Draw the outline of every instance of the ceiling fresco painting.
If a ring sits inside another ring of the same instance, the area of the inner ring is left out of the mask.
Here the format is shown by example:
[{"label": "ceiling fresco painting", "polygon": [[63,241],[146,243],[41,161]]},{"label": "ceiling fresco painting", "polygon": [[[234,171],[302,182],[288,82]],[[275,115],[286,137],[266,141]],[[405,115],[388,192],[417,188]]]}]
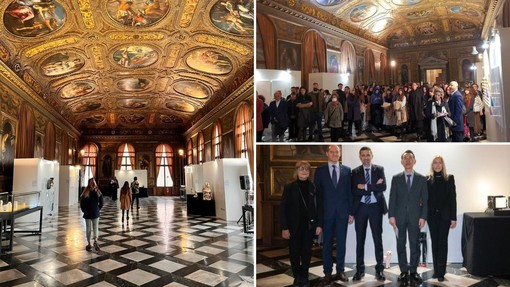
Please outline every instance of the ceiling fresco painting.
[{"label": "ceiling fresco painting", "polygon": [[236,1],[219,1],[211,8],[210,16],[212,23],[219,29],[225,32],[245,36],[253,36],[254,26],[254,9],[253,0],[240,0]]},{"label": "ceiling fresco painting", "polygon": [[58,113],[62,115],[73,126],[90,134],[114,134],[117,127],[122,126],[122,134],[139,134],[139,130],[156,132],[160,130],[166,134],[173,128],[182,132],[194,122],[205,115],[201,110],[205,108],[209,110],[225,99],[224,95],[229,94],[247,80],[246,69],[253,72],[254,0],[103,0],[8,0],[0,2],[0,11],[3,25],[0,29],[0,50],[7,50],[8,59],[1,58],[6,63],[18,63],[29,75],[23,79],[34,79],[26,83]]},{"label": "ceiling fresco painting", "polygon": [[22,37],[37,37],[49,34],[57,30],[63,26],[66,20],[66,14],[64,9],[57,1],[51,0],[41,0],[37,1],[29,0],[13,0],[5,10],[3,19],[5,28],[14,35]]},{"label": "ceiling fresco painting", "polygon": [[[302,6],[293,8],[302,11],[312,17],[320,16],[322,21],[330,21],[329,24],[345,27],[350,32],[389,48],[407,47],[460,40],[475,40],[480,38],[482,29],[487,16],[485,11],[488,11],[492,1],[479,0],[461,1],[411,0],[366,1],[362,0],[349,1],[332,0],[305,0],[300,4],[293,4]],[[451,34],[452,30],[459,33],[452,38]],[[430,36],[435,38],[431,41]]]}]

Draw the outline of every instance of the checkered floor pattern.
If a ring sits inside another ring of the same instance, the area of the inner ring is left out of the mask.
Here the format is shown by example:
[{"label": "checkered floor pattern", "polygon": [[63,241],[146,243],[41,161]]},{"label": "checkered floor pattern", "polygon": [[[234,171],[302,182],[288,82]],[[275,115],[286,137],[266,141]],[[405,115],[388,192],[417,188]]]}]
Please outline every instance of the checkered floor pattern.
[{"label": "checkered floor pattern", "polygon": [[[284,286],[292,286],[293,280],[287,248],[275,248],[265,249],[259,248],[257,252],[256,279],[256,287]],[[445,277],[445,281],[441,282],[432,278],[433,273],[432,266],[418,268],[418,273],[422,276],[423,282],[420,286],[437,286],[466,287],[470,286],[475,287],[489,287],[510,286],[510,280],[499,278],[484,278],[472,276],[459,264],[451,264],[447,266],[447,273]],[[366,266],[365,277],[360,281],[353,282],[352,279],[356,271],[354,263],[346,263],[345,274],[349,277],[349,282],[344,283],[340,281],[334,282],[330,286],[368,287],[383,286],[401,286],[396,278],[400,275],[400,270],[397,264],[393,264],[384,271],[386,281],[382,282],[375,280],[375,266]],[[324,276],[323,272],[320,248],[314,248],[309,275],[311,286],[317,285],[320,278]]]},{"label": "checkered floor pattern", "polygon": [[[254,286],[254,262],[253,254],[254,246],[253,235],[243,233],[242,227],[234,222],[228,222],[211,217],[186,216],[186,203],[177,198],[165,197],[141,198],[141,210],[131,210],[129,224],[121,223],[120,204],[107,198],[101,213],[99,238],[100,252],[86,252],[85,223],[78,205],[59,208],[58,216],[44,220],[42,235],[15,234],[13,250],[0,256],[0,286],[145,286],[149,287],[164,286]],[[26,224],[16,224],[22,228]]]}]

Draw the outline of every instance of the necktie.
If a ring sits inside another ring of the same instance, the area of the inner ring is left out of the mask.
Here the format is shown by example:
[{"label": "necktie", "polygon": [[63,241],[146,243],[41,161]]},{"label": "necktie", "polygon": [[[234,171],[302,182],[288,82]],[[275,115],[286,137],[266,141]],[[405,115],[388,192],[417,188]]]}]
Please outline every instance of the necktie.
[{"label": "necktie", "polygon": [[[366,168],[368,169],[365,169],[366,173],[365,174],[365,183],[368,185],[370,182],[370,172],[369,174],[370,169]],[[364,199],[365,204],[370,204],[371,202],[371,195],[365,195],[365,201]]]},{"label": "necktie", "polygon": [[409,173],[407,176],[407,191],[409,192],[411,189],[411,176]]},{"label": "necktie", "polygon": [[333,169],[332,174],[332,178],[333,184],[336,189],[337,186],[337,177],[336,166],[334,165],[332,165]]}]

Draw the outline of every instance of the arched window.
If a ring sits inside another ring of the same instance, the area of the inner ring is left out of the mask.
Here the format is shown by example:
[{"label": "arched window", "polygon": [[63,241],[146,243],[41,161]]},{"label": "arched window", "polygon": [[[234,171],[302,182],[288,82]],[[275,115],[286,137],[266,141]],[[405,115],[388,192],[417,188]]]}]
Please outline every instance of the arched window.
[{"label": "arched window", "polygon": [[187,144],[187,164],[189,165],[193,164],[193,148],[192,139],[189,139],[188,143]]},{"label": "arched window", "polygon": [[80,152],[81,158],[81,162],[83,167],[84,173],[82,179],[82,186],[87,186],[89,178],[94,178],[96,173],[96,167],[98,152],[98,148],[94,143],[89,143],[82,148]]},{"label": "arched window", "polygon": [[244,102],[240,104],[237,110],[235,120],[235,157],[246,158],[250,160],[252,152],[252,143],[253,139],[252,132],[252,111],[248,103]]},{"label": "arched window", "polygon": [[220,121],[217,121],[214,125],[213,127],[212,138],[211,140],[213,148],[213,157],[214,159],[218,159],[222,157],[222,132],[221,125]]},{"label": "arched window", "polygon": [[118,151],[117,158],[118,159],[117,166],[120,170],[131,170],[135,169],[135,151],[134,147],[130,144],[126,143],[119,145]]},{"label": "arched window", "polygon": [[172,177],[173,171],[173,156],[174,158],[173,150],[171,146],[167,144],[161,144],[157,146],[155,154],[156,162],[157,187],[173,187],[173,181]]},{"label": "arched window", "polygon": [[198,136],[198,163],[201,164],[204,162],[205,156],[205,146],[203,132],[200,132]]}]

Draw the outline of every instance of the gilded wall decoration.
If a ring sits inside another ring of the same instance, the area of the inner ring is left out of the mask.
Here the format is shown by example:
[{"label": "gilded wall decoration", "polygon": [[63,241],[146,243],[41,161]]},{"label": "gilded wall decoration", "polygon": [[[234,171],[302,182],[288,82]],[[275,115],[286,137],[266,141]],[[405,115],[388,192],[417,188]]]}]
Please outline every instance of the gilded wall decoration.
[{"label": "gilded wall decoration", "polygon": [[156,32],[138,33],[115,32],[114,32],[113,33],[109,33],[108,36],[111,40],[126,41],[158,41],[168,37],[168,34]]},{"label": "gilded wall decoration", "polygon": [[93,46],[92,47],[92,55],[96,64],[96,66],[100,69],[105,69],[104,61],[103,58],[102,49],[99,45],[95,45]]},{"label": "gilded wall decoration", "polygon": [[425,35],[431,35],[435,34],[438,30],[437,25],[431,22],[424,22],[426,23],[422,23],[415,27],[416,31],[420,34]]},{"label": "gilded wall decoration", "polygon": [[140,109],[145,108],[147,107],[149,103],[147,100],[141,99],[123,99],[118,101],[117,102],[117,106],[121,108],[132,109]]},{"label": "gilded wall decoration", "polygon": [[85,64],[84,57],[74,52],[59,52],[45,59],[41,64],[41,69],[43,74],[47,76],[57,76],[62,75],[80,70]]},{"label": "gilded wall decoration", "polygon": [[26,71],[23,71],[23,80],[38,94],[42,92],[42,88],[40,84],[36,81],[32,75]]},{"label": "gilded wall decoration", "polygon": [[177,93],[194,98],[200,99],[204,99],[209,97],[211,95],[210,92],[206,86],[198,82],[192,81],[181,81],[179,82],[174,84],[173,88]]},{"label": "gilded wall decoration", "polygon": [[251,47],[247,47],[237,42],[232,41],[227,39],[223,37],[219,37],[211,35],[201,34],[199,34],[193,38],[200,43],[205,43],[213,45],[231,50],[236,52],[244,56],[253,54],[253,48]]},{"label": "gilded wall decoration", "polygon": [[7,62],[10,58],[10,53],[8,49],[4,46],[2,42],[0,42],[0,60]]},{"label": "gilded wall decoration", "polygon": [[417,11],[412,11],[405,14],[406,17],[410,19],[420,19],[429,17],[433,14],[432,10],[415,10]]},{"label": "gilded wall decoration", "polygon": [[405,6],[410,6],[415,5],[421,2],[423,0],[392,0],[392,3],[396,4],[394,5]]},{"label": "gilded wall decoration", "polygon": [[124,114],[119,116],[119,121],[124,124],[129,125],[133,125],[138,124],[144,120],[145,118],[145,116],[141,114],[132,114],[126,115]]},{"label": "gilded wall decoration", "polygon": [[175,100],[171,101],[167,101],[166,106],[167,108],[178,111],[183,112],[189,113],[193,113],[196,109],[193,105],[185,101],[179,100]]},{"label": "gilded wall decoration", "polygon": [[346,1],[347,0],[314,0],[319,4],[325,6],[331,6],[339,4]]},{"label": "gilded wall decoration", "polygon": [[174,67],[176,64],[177,59],[181,48],[180,46],[174,45],[175,46],[171,46],[168,50],[167,61],[166,63],[167,67]]},{"label": "gilded wall decoration", "polygon": [[158,59],[158,55],[156,51],[152,48],[148,46],[131,45],[127,45],[115,50],[112,57],[113,57],[114,62],[123,67],[130,68],[137,68],[146,67],[151,65],[155,63]]},{"label": "gilded wall decoration", "polygon": [[254,25],[254,5],[253,0],[244,0],[232,1],[229,0],[225,1],[219,1],[211,7],[210,18],[213,24],[219,29],[225,32],[240,35],[250,36],[253,37]]},{"label": "gilded wall decoration", "polygon": [[476,28],[476,25],[470,22],[465,21],[461,20],[455,20],[454,23],[454,25],[457,29],[462,30],[472,30]]},{"label": "gilded wall decoration", "polygon": [[79,113],[86,112],[98,109],[101,107],[101,103],[100,102],[92,101],[81,101],[72,107],[72,111],[76,113]]},{"label": "gilded wall decoration", "polygon": [[90,2],[90,0],[78,0],[78,2],[81,15],[82,13],[82,18],[86,28],[88,29],[92,29],[95,27],[95,23]]},{"label": "gilded wall decoration", "polygon": [[352,22],[360,22],[366,20],[374,15],[377,11],[377,7],[373,5],[369,4],[364,4],[356,7],[352,10],[350,14],[350,18]]},{"label": "gilded wall decoration", "polygon": [[147,90],[152,82],[153,81],[143,78],[127,78],[121,80],[117,82],[117,88],[123,91],[131,92],[135,92]]},{"label": "gilded wall decoration", "polygon": [[31,1],[21,0],[14,0],[7,8],[4,13],[4,25],[8,31],[17,36],[26,37],[36,37],[46,35],[55,31],[56,31],[63,26],[66,20],[66,14],[64,9],[58,1],[50,0]]},{"label": "gilded wall decoration", "polygon": [[153,1],[139,0],[109,0],[107,3],[106,8],[108,15],[116,22],[125,26],[132,27],[141,27],[153,25],[165,17],[169,10],[169,5],[168,0],[157,0]]},{"label": "gilded wall decoration", "polygon": [[182,119],[174,115],[160,115],[160,119],[161,123],[165,124],[182,123],[183,121]]},{"label": "gilded wall decoration", "polygon": [[76,82],[72,82],[66,85],[61,89],[60,93],[60,97],[65,99],[69,99],[82,96],[89,94],[95,90],[97,89],[97,87],[94,83],[87,81],[78,81]]},{"label": "gilded wall decoration", "polygon": [[227,56],[222,53],[213,50],[207,49],[200,49],[189,53],[186,59],[187,65],[196,70],[199,71],[217,75],[221,75],[230,73],[232,71],[233,67],[231,60]]},{"label": "gilded wall decoration", "polygon": [[198,0],[187,0],[183,9],[183,10],[179,25],[181,28],[185,28],[189,26],[192,20],[199,2]]},{"label": "gilded wall decoration", "polygon": [[47,52],[53,49],[57,48],[62,49],[63,47],[75,44],[79,41],[74,37],[66,37],[64,38],[60,38],[56,40],[49,42],[45,42],[42,44],[33,47],[26,50],[24,53],[26,57],[32,57],[40,53]]}]

